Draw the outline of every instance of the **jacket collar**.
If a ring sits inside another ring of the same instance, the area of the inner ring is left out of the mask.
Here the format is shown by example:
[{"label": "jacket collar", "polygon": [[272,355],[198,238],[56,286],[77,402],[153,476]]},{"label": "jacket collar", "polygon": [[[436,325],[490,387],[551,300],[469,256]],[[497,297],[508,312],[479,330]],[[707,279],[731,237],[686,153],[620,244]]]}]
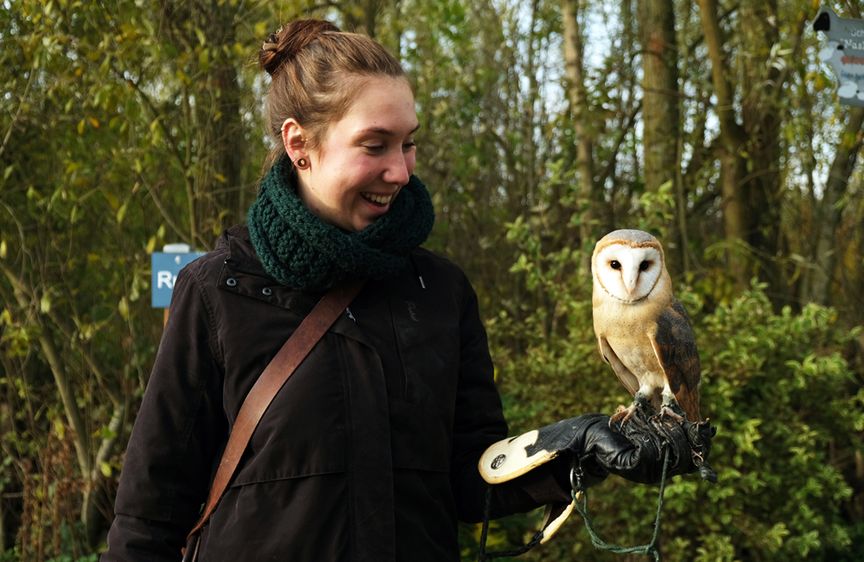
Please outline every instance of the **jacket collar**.
[{"label": "jacket collar", "polygon": [[233,270],[270,278],[260,261],[250,240],[248,228],[244,225],[236,225],[226,230],[216,243],[216,250],[226,249],[228,254],[225,263]]},{"label": "jacket collar", "polygon": [[[244,225],[237,225],[226,230],[216,243],[216,250],[227,250],[227,257],[218,283],[220,288],[280,307],[294,311],[302,316],[306,315],[323,294],[319,292],[306,292],[283,286],[268,274],[258,258],[249,236],[248,228]],[[347,314],[343,314],[334,324],[331,329],[335,332],[352,338],[368,346],[374,347],[356,326],[356,320],[352,320]],[[232,286],[227,283],[229,278],[233,279]]]}]

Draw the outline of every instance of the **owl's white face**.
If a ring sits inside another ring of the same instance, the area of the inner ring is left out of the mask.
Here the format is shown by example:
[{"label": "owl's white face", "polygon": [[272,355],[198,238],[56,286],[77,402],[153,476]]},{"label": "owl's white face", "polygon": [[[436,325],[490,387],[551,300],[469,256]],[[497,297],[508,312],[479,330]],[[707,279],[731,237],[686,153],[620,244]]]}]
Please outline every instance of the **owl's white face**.
[{"label": "owl's white face", "polygon": [[614,298],[626,303],[634,303],[648,296],[654,288],[664,268],[662,252],[657,248],[652,246],[632,246],[621,243],[613,243],[602,248],[594,257],[592,264],[595,283],[600,285],[603,290]]}]

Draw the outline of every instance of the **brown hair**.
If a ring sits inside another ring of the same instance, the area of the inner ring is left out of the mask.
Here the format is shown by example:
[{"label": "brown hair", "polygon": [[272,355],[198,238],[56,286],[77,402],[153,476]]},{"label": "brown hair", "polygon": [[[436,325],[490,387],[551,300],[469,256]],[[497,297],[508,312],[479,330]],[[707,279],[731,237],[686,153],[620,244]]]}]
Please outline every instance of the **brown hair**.
[{"label": "brown hair", "polygon": [[275,33],[270,35],[259,53],[259,64],[272,78],[266,101],[266,119],[268,131],[276,141],[276,148],[270,153],[268,164],[284,151],[281,136],[281,127],[285,120],[292,117],[308,131],[307,146],[312,149],[316,147],[329,124],[341,118],[349,108],[358,89],[355,81],[359,78],[380,75],[403,78],[405,74],[399,62],[378,43],[365,35],[342,32],[333,24],[320,20],[295,20]]}]

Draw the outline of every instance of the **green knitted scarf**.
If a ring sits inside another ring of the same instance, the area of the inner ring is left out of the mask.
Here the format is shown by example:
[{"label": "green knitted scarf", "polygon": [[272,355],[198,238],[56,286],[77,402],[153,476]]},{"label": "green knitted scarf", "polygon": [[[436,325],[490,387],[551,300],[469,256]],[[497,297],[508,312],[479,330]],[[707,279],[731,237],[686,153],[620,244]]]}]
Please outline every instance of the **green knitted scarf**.
[{"label": "green knitted scarf", "polygon": [[387,213],[359,232],[347,232],[323,221],[309,211],[297,195],[293,168],[288,158],[283,156],[273,166],[261,182],[257,198],[250,208],[247,219],[251,241],[266,271],[281,284],[298,289],[325,289],[346,278],[382,279],[397,273],[408,265],[410,252],[425,241],[433,227],[434,213],[429,194],[424,185],[414,176],[401,190]]}]

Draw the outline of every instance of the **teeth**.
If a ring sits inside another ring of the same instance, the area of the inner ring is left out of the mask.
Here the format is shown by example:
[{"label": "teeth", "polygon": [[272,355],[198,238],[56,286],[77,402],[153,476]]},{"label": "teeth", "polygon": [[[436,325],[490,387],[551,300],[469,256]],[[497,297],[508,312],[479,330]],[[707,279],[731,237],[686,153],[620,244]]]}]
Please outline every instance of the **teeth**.
[{"label": "teeth", "polygon": [[363,194],[364,198],[374,203],[381,205],[385,205],[389,203],[392,199],[393,195],[364,194]]}]

